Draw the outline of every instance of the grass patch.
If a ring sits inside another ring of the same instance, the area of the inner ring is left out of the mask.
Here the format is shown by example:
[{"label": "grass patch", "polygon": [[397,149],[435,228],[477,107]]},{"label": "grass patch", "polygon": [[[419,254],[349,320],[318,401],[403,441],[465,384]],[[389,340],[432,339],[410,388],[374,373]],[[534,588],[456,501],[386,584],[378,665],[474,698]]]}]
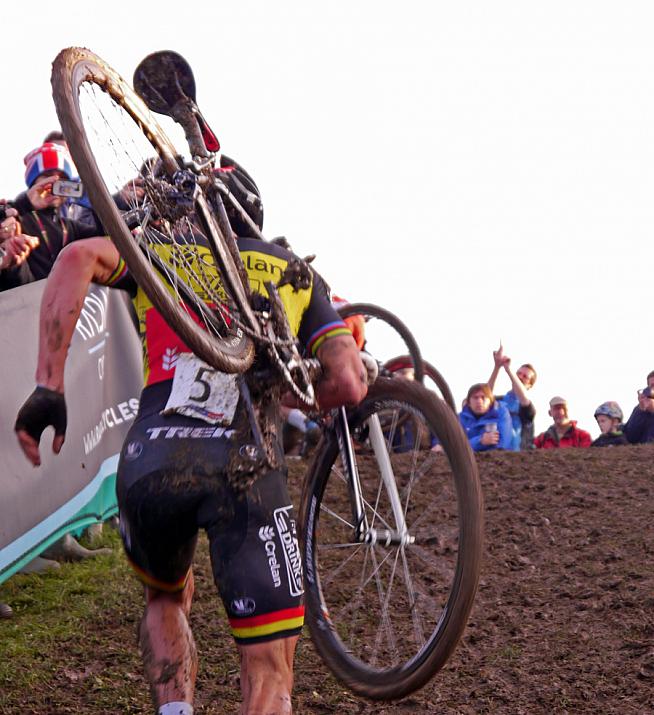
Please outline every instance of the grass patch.
[{"label": "grass patch", "polygon": [[[60,568],[40,574],[16,575],[0,586],[0,602],[10,603],[15,617],[0,622],[3,656],[0,660],[0,712],[10,712],[9,693],[34,693],[52,688],[53,680],[63,677],[71,682],[90,678],[89,665],[97,655],[95,651],[102,622],[110,621],[133,622],[135,630],[141,604],[140,587],[132,575],[124,555],[119,535],[115,530],[105,527],[101,538],[93,543],[93,547],[108,546],[113,553],[75,563],[62,563]],[[124,644],[118,642],[118,647],[125,651]]]}]

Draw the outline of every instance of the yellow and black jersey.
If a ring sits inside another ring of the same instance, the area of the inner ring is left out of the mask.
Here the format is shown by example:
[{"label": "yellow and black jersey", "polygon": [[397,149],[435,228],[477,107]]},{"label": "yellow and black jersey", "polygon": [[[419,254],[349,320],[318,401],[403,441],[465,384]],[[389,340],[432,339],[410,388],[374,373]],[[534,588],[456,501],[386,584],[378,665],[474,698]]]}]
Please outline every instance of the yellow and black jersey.
[{"label": "yellow and black jersey", "polygon": [[[162,381],[173,379],[178,354],[191,351],[172,330],[144,293],[130,276],[122,259],[107,284],[128,290],[132,296],[137,315],[143,349],[145,385],[149,386]],[[327,288],[318,274],[313,271],[311,285],[305,289],[295,290],[289,285],[282,286],[279,291],[293,334],[297,337],[307,353],[314,355],[324,340],[335,335],[351,333],[330,303]],[[253,291],[267,298],[265,283],[269,281],[277,285],[293,255],[280,246],[252,238],[238,238],[238,248]],[[212,287],[220,294],[220,279],[211,253],[207,245],[200,245],[196,234],[193,243],[181,244],[184,257],[184,279],[188,282],[189,272],[201,271],[209,280],[215,275],[215,283]],[[165,258],[171,251],[171,245],[161,244],[154,248]],[[190,281],[191,286],[204,300],[208,300],[200,286]],[[179,251],[181,245],[176,243],[174,251]]]}]

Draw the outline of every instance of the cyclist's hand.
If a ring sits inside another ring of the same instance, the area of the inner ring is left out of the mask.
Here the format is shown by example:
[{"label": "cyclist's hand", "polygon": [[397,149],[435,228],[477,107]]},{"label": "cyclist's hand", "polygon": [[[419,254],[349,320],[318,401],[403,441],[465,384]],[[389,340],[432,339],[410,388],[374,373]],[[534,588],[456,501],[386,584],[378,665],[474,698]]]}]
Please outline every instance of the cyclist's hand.
[{"label": "cyclist's hand", "polygon": [[57,392],[41,386],[37,386],[33,393],[29,396],[19,411],[14,428],[21,447],[29,461],[35,466],[39,466],[41,462],[39,447],[41,435],[46,427],[53,426],[55,430],[55,436],[53,442],[53,452],[58,455],[64,443],[67,423],[67,415],[65,399],[63,393]]}]

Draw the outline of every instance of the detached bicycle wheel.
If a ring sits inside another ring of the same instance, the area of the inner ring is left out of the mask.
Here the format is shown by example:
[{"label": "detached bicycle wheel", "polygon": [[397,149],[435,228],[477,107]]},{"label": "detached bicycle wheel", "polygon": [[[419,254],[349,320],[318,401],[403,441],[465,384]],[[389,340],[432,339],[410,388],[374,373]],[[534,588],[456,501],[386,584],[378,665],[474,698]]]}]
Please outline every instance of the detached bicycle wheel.
[{"label": "detached bicycle wheel", "polygon": [[[84,48],[69,48],[62,51],[53,62],[52,79],[53,95],[60,122],[72,156],[94,210],[127,264],[130,273],[171,328],[197,356],[217,369],[227,372],[243,372],[251,365],[255,346],[239,325],[239,308],[226,289],[233,277],[219,277],[218,267],[202,233],[194,221],[192,205],[184,204],[183,196],[173,202],[170,197],[175,195],[174,174],[182,168],[177,158],[178,153],[143,102],[126,82],[100,58]],[[134,235],[126,223],[125,215],[138,216],[143,229]],[[126,211],[120,211],[113,197],[118,197]]]},{"label": "detached bicycle wheel", "polygon": [[[374,699],[389,700],[400,698],[423,686],[445,664],[462,636],[477,588],[482,553],[483,511],[481,489],[474,456],[453,412],[432,393],[413,381],[380,378],[371,388],[368,396],[348,417],[358,476],[349,473],[335,434],[328,432],[312,462],[301,506],[307,621],[315,647],[335,676],[354,692]],[[363,495],[363,515],[360,519],[353,504],[353,481],[358,479]],[[439,454],[429,448],[434,434],[445,452]]]}]

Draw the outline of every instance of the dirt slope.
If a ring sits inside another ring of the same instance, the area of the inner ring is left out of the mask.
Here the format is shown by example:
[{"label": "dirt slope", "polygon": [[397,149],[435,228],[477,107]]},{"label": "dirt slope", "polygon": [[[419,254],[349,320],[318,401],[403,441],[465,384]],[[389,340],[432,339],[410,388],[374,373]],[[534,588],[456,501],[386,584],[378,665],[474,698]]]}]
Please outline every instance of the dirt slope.
[{"label": "dirt slope", "polygon": [[[479,458],[486,503],[486,552],[480,588],[467,633],[450,662],[426,688],[399,703],[375,704],[351,695],[332,679],[315,654],[307,637],[298,652],[294,698],[296,713],[439,713],[443,714],[508,713],[531,715],[542,713],[618,713],[622,715],[654,713],[654,446],[488,455]],[[125,599],[115,611],[100,611],[93,623],[80,623],[79,638],[62,642],[53,632],[51,648],[45,653],[47,680],[24,692],[12,692],[12,682],[3,682],[4,713],[151,713],[137,652],[135,633],[140,614],[139,587],[124,583]],[[192,617],[200,658],[196,713],[237,713],[238,665],[211,579],[205,544],[201,544],[196,572],[197,596]],[[291,463],[291,484],[300,484],[304,463]]]},{"label": "dirt slope", "polygon": [[479,455],[486,506],[486,553],[480,588],[467,633],[450,663],[429,686],[405,701],[384,707],[374,704],[341,702],[336,708],[312,706],[310,672],[301,664],[296,698],[302,712],[441,713],[654,713],[654,446]]}]

